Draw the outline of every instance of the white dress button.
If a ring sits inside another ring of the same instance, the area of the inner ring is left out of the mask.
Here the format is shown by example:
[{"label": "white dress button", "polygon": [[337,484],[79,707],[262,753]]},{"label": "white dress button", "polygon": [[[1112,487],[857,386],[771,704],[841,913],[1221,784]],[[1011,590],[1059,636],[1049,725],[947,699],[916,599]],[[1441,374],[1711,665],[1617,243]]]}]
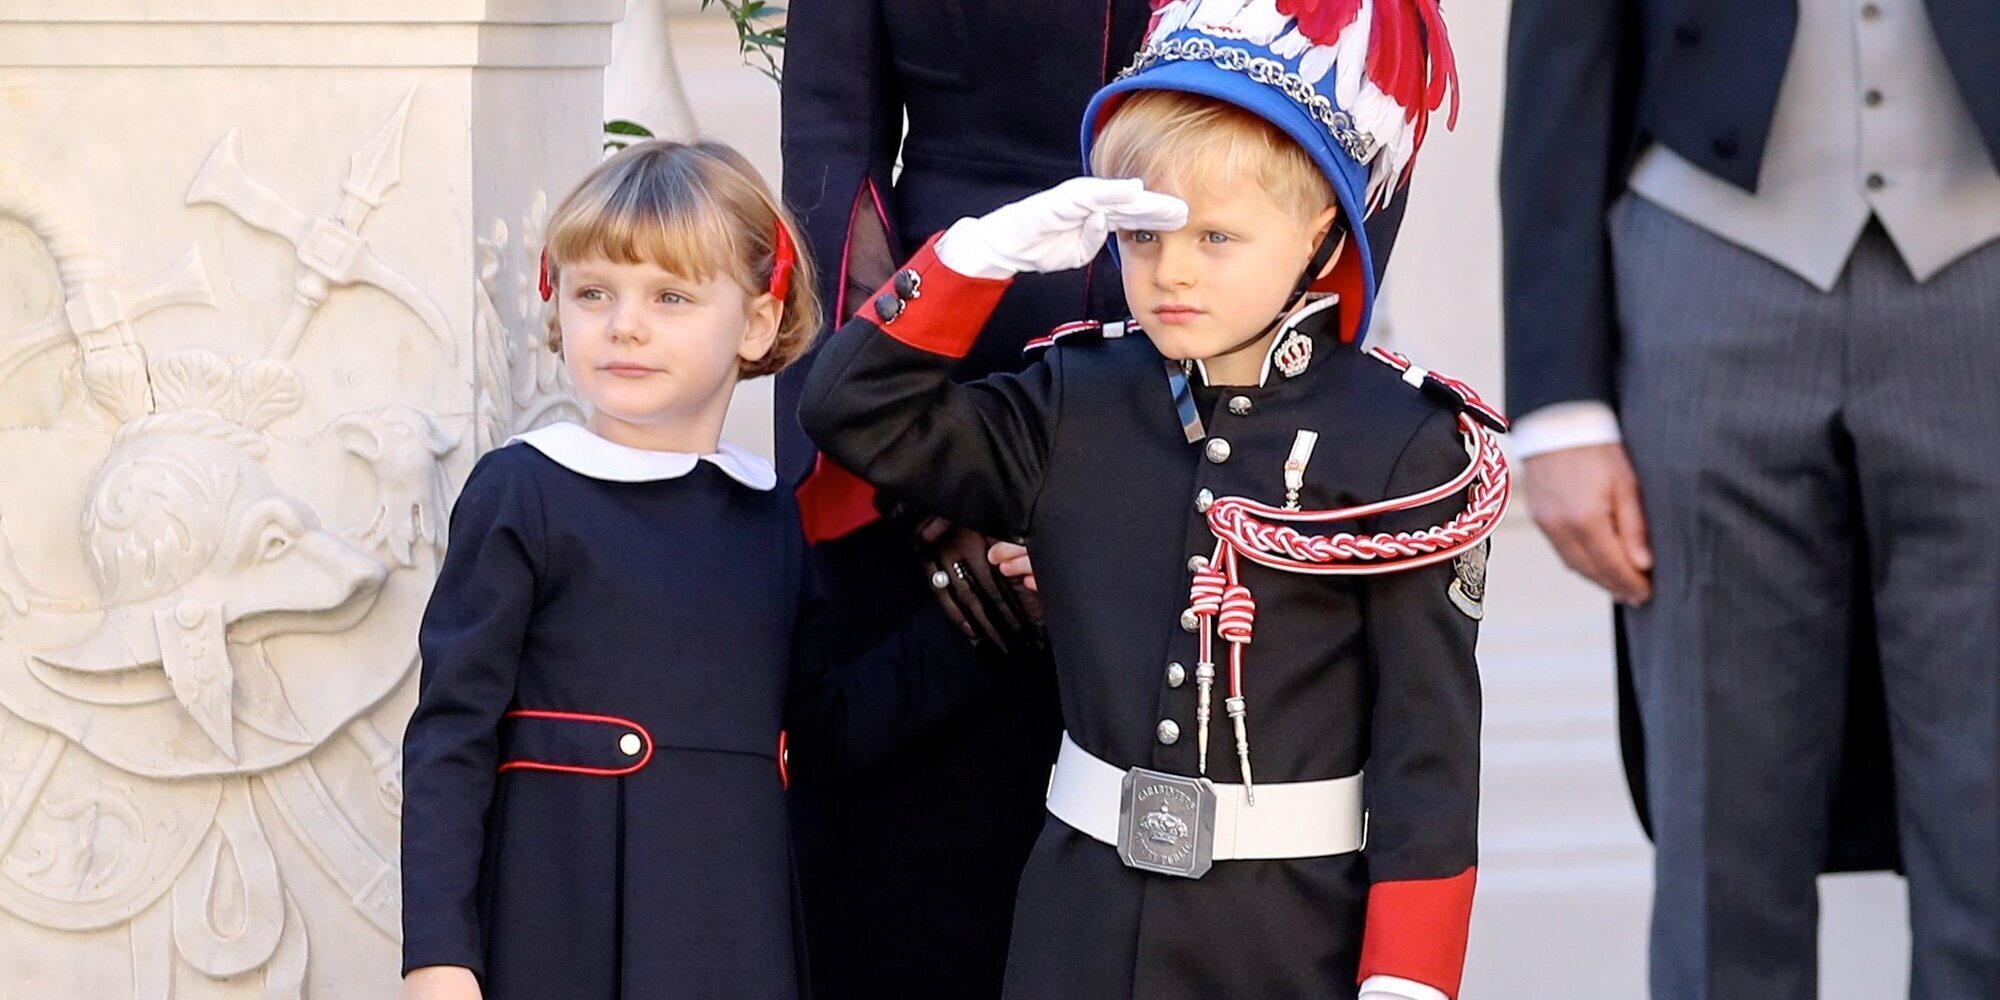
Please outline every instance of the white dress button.
[{"label": "white dress button", "polygon": [[1161,744],[1170,746],[1176,743],[1180,737],[1180,728],[1174,720],[1168,719],[1162,719],[1156,727],[1156,737]]},{"label": "white dress button", "polygon": [[621,753],[628,757],[637,757],[643,749],[643,741],[638,734],[628,732],[620,737],[618,747]]}]

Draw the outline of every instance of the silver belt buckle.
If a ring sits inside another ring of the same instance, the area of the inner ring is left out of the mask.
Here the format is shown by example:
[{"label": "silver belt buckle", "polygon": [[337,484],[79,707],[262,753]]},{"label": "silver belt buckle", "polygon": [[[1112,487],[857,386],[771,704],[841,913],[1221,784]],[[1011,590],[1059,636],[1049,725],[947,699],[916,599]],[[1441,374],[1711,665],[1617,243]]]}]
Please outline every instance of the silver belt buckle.
[{"label": "silver belt buckle", "polygon": [[1123,778],[1120,811],[1118,854],[1125,865],[1137,869],[1191,879],[1201,878],[1213,865],[1213,845],[1217,800],[1211,781],[1134,767]]}]

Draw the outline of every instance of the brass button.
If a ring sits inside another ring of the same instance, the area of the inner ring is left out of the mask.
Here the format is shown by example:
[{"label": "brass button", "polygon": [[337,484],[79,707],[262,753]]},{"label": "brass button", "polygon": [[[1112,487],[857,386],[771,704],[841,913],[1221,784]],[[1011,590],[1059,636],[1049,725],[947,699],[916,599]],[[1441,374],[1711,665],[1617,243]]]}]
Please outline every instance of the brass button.
[{"label": "brass button", "polygon": [[1161,744],[1170,746],[1176,743],[1180,737],[1180,728],[1174,720],[1168,719],[1162,719],[1156,727],[1156,737]]},{"label": "brass button", "polygon": [[1179,618],[1179,624],[1183,630],[1191,633],[1197,630],[1199,623],[1199,617],[1191,607],[1183,611]]},{"label": "brass button", "polygon": [[1195,508],[1197,512],[1206,513],[1214,503],[1214,494],[1208,489],[1204,488],[1198,491],[1195,500]]},{"label": "brass button", "polygon": [[1189,571],[1198,573],[1209,565],[1209,561],[1208,557],[1201,555],[1193,555],[1187,561],[1187,566]]},{"label": "brass button", "polygon": [[1205,455],[1208,461],[1214,464],[1223,464],[1229,459],[1231,452],[1231,446],[1226,439],[1218,437],[1209,440],[1205,448]]},{"label": "brass button", "polygon": [[1177,688],[1182,686],[1186,679],[1186,669],[1181,662],[1170,662],[1167,666],[1165,675],[1166,683],[1170,688]]},{"label": "brass button", "polygon": [[1253,402],[1246,396],[1238,395],[1231,398],[1227,405],[1230,413],[1237,416],[1246,416],[1253,410]]},{"label": "brass button", "polygon": [[621,753],[628,757],[637,757],[643,749],[643,742],[640,736],[635,733],[628,732],[619,738],[618,747]]}]

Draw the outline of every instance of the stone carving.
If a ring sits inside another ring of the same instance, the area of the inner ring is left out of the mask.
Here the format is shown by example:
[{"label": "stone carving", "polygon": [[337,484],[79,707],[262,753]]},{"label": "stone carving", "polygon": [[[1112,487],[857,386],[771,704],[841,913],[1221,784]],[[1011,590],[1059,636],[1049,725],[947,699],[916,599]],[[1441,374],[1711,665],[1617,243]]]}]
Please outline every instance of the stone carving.
[{"label": "stone carving", "polygon": [[[38,536],[33,560],[18,559],[20,491],[0,490],[0,911],[43,928],[75,932],[119,930],[129,935],[134,997],[167,998],[192,974],[217,983],[255,975],[266,998],[303,997],[311,954],[308,923],[293,890],[302,880],[338,887],[364,923],[392,940],[399,935],[400,903],[393,829],[402,800],[397,726],[417,660],[416,625],[442,553],[450,491],[443,463],[462,445],[453,421],[405,404],[342,414],[314,432],[274,432],[305,409],[304,385],[288,361],[323,303],[343,287],[367,283],[396,297],[452,352],[445,314],[361,235],[362,223],[395,185],[413,88],[382,127],[354,153],[337,210],[309,219],[244,170],[233,130],[214,149],[187,192],[187,204],[213,203],[244,224],[286,237],[299,257],[293,302],[274,335],[252,356],[203,346],[150,351],[140,321],[158,308],[215,305],[201,256],[191,249],[151,282],[122,283],[82,213],[21,167],[0,160],[0,215],[36,233],[55,262],[61,314],[0,337],[0,399],[9,380],[44,376],[63,355],[64,402],[54,420],[0,424],[0,462],[40,470],[34,523],[73,526],[73,565],[64,568]],[[490,252],[483,242],[479,319],[502,350],[495,403],[507,425],[561,411],[559,375],[499,322],[492,280],[506,235],[499,227]],[[493,444],[481,411],[478,447]]]},{"label": "stone carving", "polygon": [[477,240],[478,269],[474,324],[478,379],[475,428],[477,449],[482,452],[499,445],[515,434],[563,420],[582,421],[584,409],[574,397],[561,358],[547,347],[545,314],[538,290],[540,256],[549,208],[546,192],[538,190],[522,223],[522,237],[507,279],[512,286],[513,321],[503,320],[497,304],[504,296],[498,277],[510,234],[503,220],[493,220],[488,237]]},{"label": "stone carving", "polygon": [[441,343],[448,359],[456,346],[442,311],[412,281],[377,257],[371,245],[359,232],[365,219],[399,181],[403,135],[415,90],[412,86],[393,115],[370,140],[353,154],[337,211],[310,219],[248,173],[241,163],[239,134],[232,130],[217,146],[187,191],[186,204],[215,203],[249,225],[289,240],[294,246],[300,264],[291,309],[269,348],[273,358],[290,357],[310,320],[334,287],[366,283],[394,296],[421,319]]}]

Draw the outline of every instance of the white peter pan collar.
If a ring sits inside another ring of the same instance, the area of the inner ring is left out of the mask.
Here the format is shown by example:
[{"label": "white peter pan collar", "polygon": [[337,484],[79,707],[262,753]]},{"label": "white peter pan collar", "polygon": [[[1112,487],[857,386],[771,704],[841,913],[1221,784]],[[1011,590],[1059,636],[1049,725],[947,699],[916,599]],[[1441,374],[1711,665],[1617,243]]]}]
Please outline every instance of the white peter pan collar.
[{"label": "white peter pan collar", "polygon": [[728,442],[722,442],[717,453],[703,455],[639,449],[612,442],[576,423],[560,422],[514,436],[507,443],[524,443],[573,472],[595,479],[616,482],[644,482],[674,479],[689,474],[701,460],[711,463],[742,484],[758,491],[770,491],[778,482],[774,467],[764,459]]}]

